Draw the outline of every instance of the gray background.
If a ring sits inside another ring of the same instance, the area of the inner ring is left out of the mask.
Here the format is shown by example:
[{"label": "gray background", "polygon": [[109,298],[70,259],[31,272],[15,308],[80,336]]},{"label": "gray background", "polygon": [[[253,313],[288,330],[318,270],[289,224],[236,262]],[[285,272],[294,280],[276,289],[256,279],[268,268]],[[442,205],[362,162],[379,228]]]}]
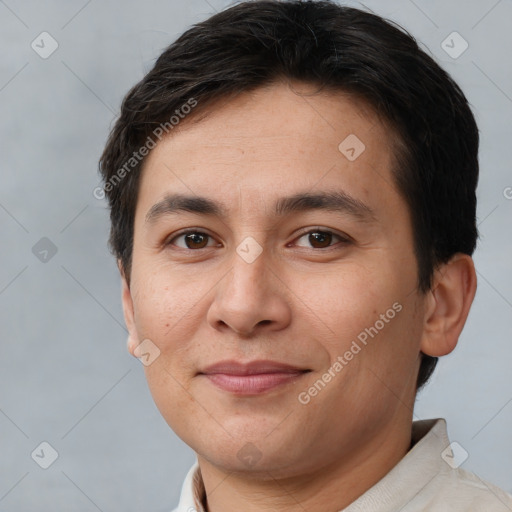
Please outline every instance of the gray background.
[{"label": "gray background", "polygon": [[[149,70],[161,50],[190,25],[231,4],[220,0],[89,2],[82,0],[45,2],[0,0],[0,130],[1,152],[0,223],[1,245],[0,286],[0,511],[53,511],[57,510],[104,511],[165,511],[176,506],[184,475],[196,458],[193,452],[177,438],[157,412],[146,385],[141,364],[126,353],[118,271],[106,247],[109,224],[105,201],[94,199],[92,191],[99,183],[96,163],[124,93]],[[509,60],[512,53],[511,0],[447,1],[394,0],[385,2],[367,1],[366,7],[405,26],[461,85],[474,109],[482,135],[478,215],[481,238],[475,257],[480,287],[456,351],[442,359],[430,385],[418,396],[414,418],[447,417],[450,438],[460,443],[470,455],[462,466],[512,493],[512,380],[510,376],[512,316],[511,228],[512,197],[512,143],[512,72]],[[30,454],[44,440],[55,448],[60,456],[47,470],[39,468]],[[42,31],[48,31],[60,46],[48,59],[42,59],[30,46]],[[458,31],[470,46],[457,60],[449,56],[440,45],[452,31]],[[58,250],[43,263],[33,254],[32,247],[46,236]]]}]

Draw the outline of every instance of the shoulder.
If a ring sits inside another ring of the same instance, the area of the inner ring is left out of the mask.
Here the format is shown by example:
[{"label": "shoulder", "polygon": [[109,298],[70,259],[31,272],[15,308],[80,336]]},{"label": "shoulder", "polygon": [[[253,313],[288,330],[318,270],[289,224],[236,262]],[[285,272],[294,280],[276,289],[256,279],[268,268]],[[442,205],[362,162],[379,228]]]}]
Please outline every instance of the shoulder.
[{"label": "shoulder", "polygon": [[436,502],[443,507],[442,510],[463,510],[469,512],[509,512],[512,508],[512,495],[511,495],[495,485],[482,479],[475,474],[465,470],[459,467],[446,472],[442,476],[438,482],[433,482],[433,487],[436,488]]}]

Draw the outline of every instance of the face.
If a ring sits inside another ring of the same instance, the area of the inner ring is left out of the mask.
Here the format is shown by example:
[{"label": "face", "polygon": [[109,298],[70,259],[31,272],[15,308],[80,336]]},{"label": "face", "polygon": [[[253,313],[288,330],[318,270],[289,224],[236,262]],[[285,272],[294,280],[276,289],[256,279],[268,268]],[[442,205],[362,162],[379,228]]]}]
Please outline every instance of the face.
[{"label": "face", "polygon": [[[364,449],[371,453],[373,440],[400,422],[411,419],[422,332],[423,297],[416,290],[417,272],[409,210],[393,184],[391,170],[393,165],[390,130],[362,103],[342,93],[309,94],[315,90],[306,85],[275,84],[215,105],[207,116],[196,122],[186,119],[167,139],[163,139],[147,157],[141,179],[136,213],[130,290],[124,281],[123,304],[133,346],[144,341],[153,361],[144,368],[153,399],[170,427],[205,461],[230,471],[264,471],[287,475],[313,470]],[[230,360],[243,364],[263,360],[286,364],[300,371],[278,369],[258,377],[206,373],[209,366]]]}]

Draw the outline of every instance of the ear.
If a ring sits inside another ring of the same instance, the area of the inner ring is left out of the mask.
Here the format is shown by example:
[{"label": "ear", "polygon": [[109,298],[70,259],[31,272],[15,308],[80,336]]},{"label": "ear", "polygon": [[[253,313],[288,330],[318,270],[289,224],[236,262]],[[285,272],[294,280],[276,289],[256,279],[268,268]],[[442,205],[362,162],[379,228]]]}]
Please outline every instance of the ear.
[{"label": "ear", "polygon": [[120,272],[122,289],[122,304],[125,323],[128,330],[127,349],[132,356],[136,357],[134,353],[136,347],[140,344],[135,326],[133,302],[129,285],[121,261],[118,259],[118,267]]},{"label": "ear", "polygon": [[456,253],[448,263],[442,265],[435,273],[433,287],[427,294],[422,341],[420,346],[423,353],[435,357],[446,355],[454,350],[465,323],[476,292],[477,280],[473,260],[468,254]]}]

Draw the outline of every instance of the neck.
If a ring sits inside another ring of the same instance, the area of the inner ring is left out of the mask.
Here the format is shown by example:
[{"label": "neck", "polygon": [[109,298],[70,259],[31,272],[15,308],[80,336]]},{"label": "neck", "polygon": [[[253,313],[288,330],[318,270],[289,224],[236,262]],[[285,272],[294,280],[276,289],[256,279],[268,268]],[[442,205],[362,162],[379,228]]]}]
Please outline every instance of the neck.
[{"label": "neck", "polygon": [[368,439],[360,439],[357,444],[349,453],[337,454],[337,457],[329,459],[326,464],[291,476],[269,470],[251,474],[225,471],[198,455],[198,460],[207,497],[207,512],[255,512],[280,510],[286,512],[334,512],[344,509],[380,480],[406,455],[411,445],[412,418],[409,414],[407,422],[394,423],[379,431]]}]

